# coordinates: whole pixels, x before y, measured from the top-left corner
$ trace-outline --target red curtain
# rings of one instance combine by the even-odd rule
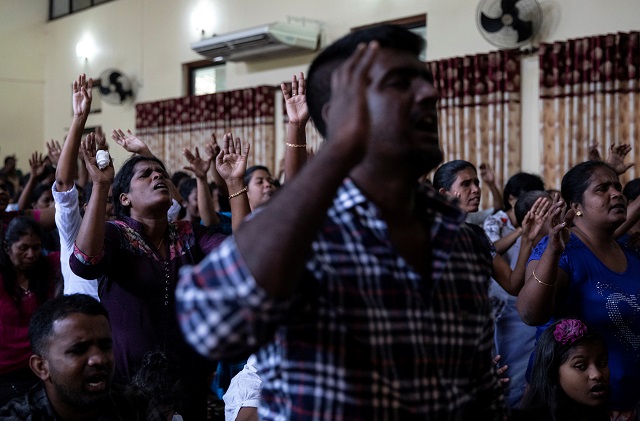
[[[274,88],[266,86],[252,88],[206,95],[186,97],[136,104],[136,135],[146,142],[152,152],[162,159],[170,172],[181,169],[186,163],[182,153],[183,148],[193,149],[197,145],[203,152],[203,146],[210,138],[211,132],[215,133],[220,145],[223,134],[230,131],[233,135],[251,143],[251,150],[248,165],[260,164],[275,169],[275,133]]]
[[[589,146],[595,142],[599,143],[601,156],[605,157],[612,143],[627,143],[633,146],[629,162],[640,162],[640,32],[630,32],[596,36],[541,45],[539,54],[541,117],[540,125],[544,148],[541,163],[544,169],[545,182],[550,187],[559,188],[562,177],[572,166],[588,159]],[[638,170],[631,169],[625,177],[638,178]]]
[[[477,166],[484,162],[490,164],[496,175],[496,181],[499,187],[511,175],[519,171],[521,167],[521,116],[520,93],[520,64],[518,51],[508,50],[462,57],[455,57],[427,63],[434,75],[435,85],[441,96],[438,107],[439,111],[439,127],[441,147],[444,153],[444,162],[456,159],[464,159]],[[486,190],[482,200],[482,207],[487,208],[491,202],[490,196]]]

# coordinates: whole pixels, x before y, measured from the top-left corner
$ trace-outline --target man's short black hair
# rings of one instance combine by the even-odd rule
[[[340,64],[353,54],[359,44],[377,41],[381,47],[408,52],[418,57],[423,49],[424,41],[420,36],[402,27],[394,25],[381,25],[360,30],[350,33],[327,47],[314,59],[308,71],[306,92],[308,108],[312,119],[319,132],[326,138],[326,125],[322,118],[322,108],[331,98],[331,74]]]
[[[35,354],[41,355],[45,355],[47,350],[47,343],[53,333],[53,325],[55,321],[64,319],[72,314],[77,313],[94,316],[101,315],[108,319],[108,314],[105,308],[94,298],[88,295],[82,294],[74,294],[70,295],[62,295],[44,303],[41,307],[37,309],[30,322],[29,329],[29,334],[32,350]]]

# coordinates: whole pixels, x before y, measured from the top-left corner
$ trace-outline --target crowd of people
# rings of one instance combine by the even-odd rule
[[[633,165],[624,162],[631,146],[615,144],[603,159],[594,145],[590,158],[567,171],[560,186],[547,186],[537,174],[516,173],[501,188],[488,164],[455,159],[444,163],[438,137],[437,93],[431,73],[419,59],[422,38],[394,25],[357,30],[323,49],[307,71],[281,86],[288,116],[283,180],[275,180],[267,165],[248,165],[250,142],[224,132],[220,145],[214,133],[203,148],[184,149],[185,172],[169,168],[132,132],[113,129],[111,147],[101,131],[82,136],[92,103],[92,81],[81,74],[73,83],[73,119],[65,142],[48,141],[46,156],[34,151],[25,177],[11,155],[0,172],[0,280],[0,419],[47,420],[468,420],[640,420],[640,252],[640,179],[622,185],[619,177]],[[306,150],[305,127],[311,118],[326,142],[310,159]],[[118,146],[132,154],[117,171],[105,151]],[[492,195],[493,207],[480,211],[482,187]],[[225,410],[212,413],[211,401]]]

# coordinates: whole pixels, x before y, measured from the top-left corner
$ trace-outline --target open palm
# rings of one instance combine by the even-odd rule
[[[188,149],[183,149],[183,154],[189,163],[189,166],[184,167],[184,169],[193,172],[196,178],[206,178],[208,171],[211,165],[211,159],[203,159],[200,155],[199,149],[197,146],[195,149],[195,154]]]
[[[236,138],[234,143],[231,133],[228,133],[224,135],[222,148],[216,159],[216,168],[221,177],[225,180],[240,179],[243,177],[247,167],[247,159],[250,148],[249,142],[245,142],[244,151],[242,147],[242,142],[240,138]]]

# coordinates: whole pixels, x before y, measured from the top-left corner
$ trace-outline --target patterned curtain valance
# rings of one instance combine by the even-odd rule
[[[214,132],[220,141],[224,133],[231,131],[233,135],[251,143],[251,154],[248,165],[259,164],[274,168],[275,162],[275,133],[274,88],[269,86],[257,87],[213,94],[170,99],[154,102],[140,103],[136,105],[136,134],[147,143],[151,150],[162,158],[169,169],[174,171],[184,166],[183,149],[203,146]]]
[[[541,162],[547,187],[559,188],[563,175],[573,166],[588,159],[590,146],[595,143],[600,144],[600,153],[604,158],[612,144],[630,144],[632,148],[630,162],[640,162],[640,32],[601,35],[541,45],[539,59],[541,116],[540,127],[544,150]],[[638,171],[633,168],[623,176],[623,181],[637,177]]]
[[[427,63],[433,73],[435,85],[442,97],[438,103],[440,140],[445,162],[457,159],[464,159],[477,166],[483,163],[489,163],[494,170],[498,185],[521,168],[521,148],[520,64],[518,51],[496,51],[490,53],[471,56],[450,58]],[[482,199],[482,207],[487,208],[491,202],[489,193],[486,189]]]

